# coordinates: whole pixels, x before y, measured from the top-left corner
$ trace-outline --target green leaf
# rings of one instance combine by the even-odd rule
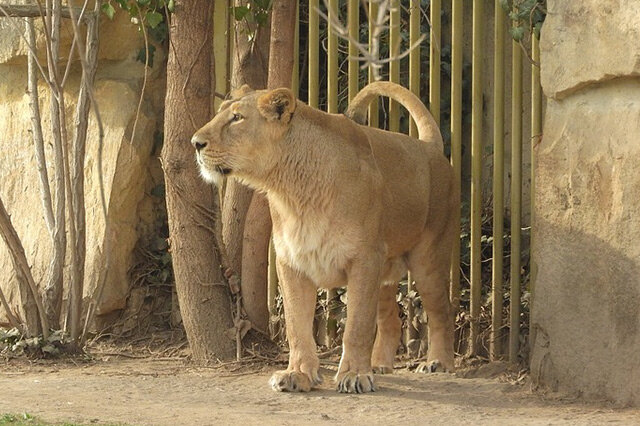
[[[163,16],[159,13],[154,11],[148,11],[146,14],[146,21],[150,28],[155,28],[164,20]]]
[[[129,10],[129,6],[127,0],[116,0],[116,1],[119,5],[121,9],[128,11]]]
[[[145,5],[149,4],[150,0],[137,0],[138,5],[144,6]]]
[[[113,19],[115,12],[115,10],[113,6],[109,3],[103,3],[101,6],[101,11],[111,20]]]
[[[175,7],[175,3],[174,0],[169,0],[167,7],[167,8],[169,12],[173,12]]]
[[[542,22],[537,22],[534,26],[533,31],[535,35],[539,40],[540,37],[540,31],[542,26]]]
[[[513,27],[509,29],[509,31],[515,41],[522,41],[524,37],[524,31],[525,33],[524,27],[520,26],[516,27]]]
[[[240,21],[248,14],[249,10],[250,9],[246,6],[237,6],[232,8],[235,20]]]
[[[149,46],[148,53],[149,57],[148,62],[148,66],[149,68],[153,67],[153,63],[154,55],[156,49],[155,46],[150,44]],[[143,46],[143,48],[141,48],[136,58],[136,60],[144,64],[146,60],[146,52]]]
[[[255,14],[255,20],[257,24],[261,26],[267,23],[268,13],[266,12],[261,11],[256,13]]]
[[[509,0],[500,0],[500,4],[502,8],[505,12],[509,12],[511,8],[511,1]]]

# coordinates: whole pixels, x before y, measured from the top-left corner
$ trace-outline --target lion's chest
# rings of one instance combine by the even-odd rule
[[[279,227],[274,234],[274,242],[277,255],[294,269],[305,274],[319,287],[332,287],[346,285],[345,267],[353,254],[353,247],[349,240],[349,236],[338,232],[333,228],[327,219],[315,216],[306,218],[296,217],[291,217],[281,222]]]

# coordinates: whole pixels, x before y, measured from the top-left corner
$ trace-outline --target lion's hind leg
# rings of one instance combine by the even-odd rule
[[[428,349],[427,360],[419,365],[417,371],[426,373],[439,372],[451,372],[455,371],[454,358],[454,320],[452,307],[449,296],[450,288],[450,278],[451,250],[454,234],[453,229],[452,220],[448,220],[443,227],[426,230],[423,239],[412,251],[409,256],[409,268],[416,283],[416,287],[421,297],[423,307],[428,317]]]

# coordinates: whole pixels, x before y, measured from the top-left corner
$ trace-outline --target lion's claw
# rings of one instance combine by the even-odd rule
[[[385,366],[375,366],[372,368],[374,373],[379,374],[389,374],[393,373],[393,367]]]
[[[416,369],[417,373],[429,374],[431,373],[442,372],[446,373],[450,371],[438,360],[434,360],[427,362],[421,362]]]
[[[337,390],[341,393],[360,393],[375,392],[376,390],[372,373],[364,374],[359,374],[352,372],[348,372],[337,378]]]

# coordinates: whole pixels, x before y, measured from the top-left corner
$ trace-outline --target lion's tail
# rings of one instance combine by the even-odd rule
[[[417,96],[405,88],[395,83],[379,81],[371,83],[363,88],[353,99],[345,114],[348,117],[361,124],[366,122],[367,109],[370,103],[379,96],[385,96],[396,101],[406,108],[416,124],[418,131],[419,139],[428,143],[435,144],[441,152],[443,149],[443,141],[439,130],[434,118]]]

